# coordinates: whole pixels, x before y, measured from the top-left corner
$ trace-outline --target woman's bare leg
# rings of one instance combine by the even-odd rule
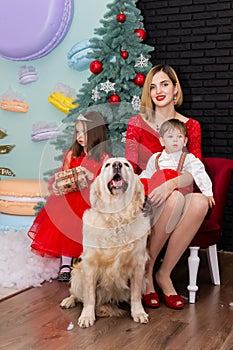
[[[157,257],[167,240],[179,221],[181,217],[184,208],[185,200],[183,195],[179,191],[174,191],[170,197],[166,201],[164,205],[158,208],[155,208],[154,225],[151,232],[148,245],[149,250],[150,258],[149,262],[147,266],[147,282],[146,293],[152,292],[154,291],[153,274],[153,270],[155,261]]]
[[[179,223],[176,228],[171,235],[168,244],[164,258],[160,268],[156,275],[156,279],[164,294],[169,296],[177,294],[171,281],[170,274],[182,255],[188,247],[193,238],[201,225],[208,210],[208,202],[206,197],[201,194],[195,193],[197,194],[191,194],[186,196],[186,202],[184,208],[184,213]],[[159,237],[157,237],[157,232],[154,236],[153,246],[158,244]]]

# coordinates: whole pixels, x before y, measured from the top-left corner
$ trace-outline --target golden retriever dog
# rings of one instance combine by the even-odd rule
[[[150,232],[150,218],[143,210],[145,198],[143,186],[138,176],[134,174],[132,166],[125,158],[109,158],[103,165],[99,175],[92,184],[90,190],[90,196],[91,208],[84,213],[83,220],[83,253],[79,262],[72,267],[70,296],[62,301],[60,307],[65,308],[74,307],[77,302],[83,302],[83,308],[77,324],[83,329],[94,324],[96,315],[104,317],[123,315],[124,311],[118,307],[118,303],[125,302],[130,303],[131,316],[135,322],[147,323],[149,319],[142,305],[141,298],[145,285],[145,266],[148,259],[147,244],[147,239]]]

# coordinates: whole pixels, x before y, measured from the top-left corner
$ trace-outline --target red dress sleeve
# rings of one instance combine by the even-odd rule
[[[139,150],[141,138],[141,129],[139,125],[138,126],[137,116],[130,118],[128,125],[126,133],[125,158],[132,164],[135,173],[138,173],[138,164]]]
[[[201,143],[201,129],[200,124],[197,120],[190,118],[189,119],[186,123],[187,131],[188,142],[187,144],[188,152],[193,154],[195,156],[200,159],[202,158]]]
[[[148,160],[153,153],[161,151],[163,149],[159,141],[159,133],[152,129],[149,125],[140,115],[132,117],[129,121],[126,134],[126,139],[125,156],[132,165],[136,174],[140,174],[146,167]]]

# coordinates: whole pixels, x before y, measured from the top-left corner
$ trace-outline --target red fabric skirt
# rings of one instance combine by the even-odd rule
[[[89,188],[82,191],[78,191],[59,196],[51,195],[48,199],[45,205],[38,214],[33,223],[28,233],[28,234],[33,240],[31,247],[34,252],[39,254],[42,256],[48,256],[57,257],[62,256],[77,257],[81,254],[83,249],[82,244],[82,217],[85,210],[90,208],[89,197]]]
[[[159,186],[165,182],[178,176],[182,174],[181,173],[175,170],[171,169],[166,169],[162,170],[159,170],[154,173],[151,178],[142,178],[140,179],[144,186],[145,191],[145,195],[149,195],[153,189]],[[185,195],[189,193],[193,192],[193,190],[192,186],[186,186],[188,187],[180,188],[179,191]]]

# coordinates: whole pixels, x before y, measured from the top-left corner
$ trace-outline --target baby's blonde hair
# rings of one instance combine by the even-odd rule
[[[160,132],[159,132],[161,137],[165,136],[164,135],[167,131],[176,129],[180,131],[185,137],[187,133],[187,129],[185,123],[184,123],[178,119],[173,118],[173,119],[168,120],[163,123],[162,124],[160,128]]]

